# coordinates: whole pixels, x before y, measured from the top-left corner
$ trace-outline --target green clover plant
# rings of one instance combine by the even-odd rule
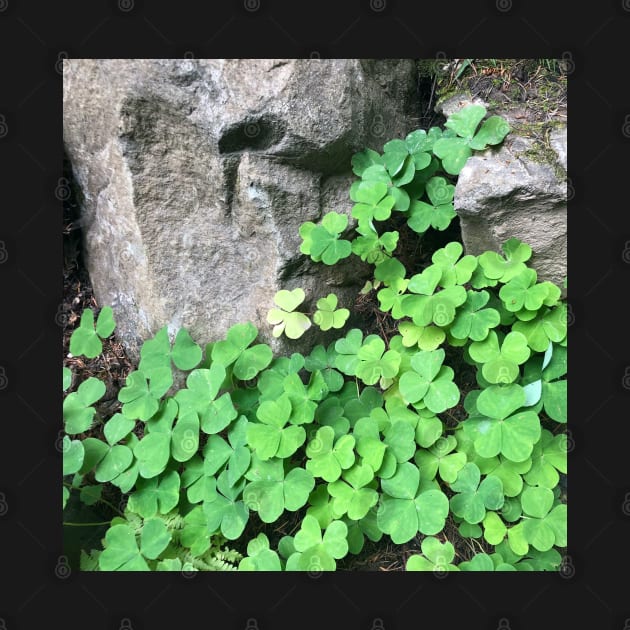
[[[419,129],[384,143],[380,152],[368,147],[351,158],[356,181],[350,186],[348,207],[301,226],[299,253],[325,265],[356,263],[372,271],[355,304],[359,315],[368,313],[361,326],[333,293],[307,298],[302,287],[277,291],[263,331],[250,322],[237,323],[202,346],[183,327],[173,335],[166,324],[141,346],[138,365],[128,374],[114,401],[104,400],[107,387],[96,375],[81,379],[72,356],[97,360],[115,327],[112,308],[85,311],[70,338],[70,360],[63,370],[63,430],[61,434],[64,515],[70,505],[84,505],[110,514],[103,537],[80,553],[80,569],[106,571],[307,571],[313,575],[354,565],[352,558],[381,545],[410,545],[413,551],[402,565],[409,571],[551,571],[559,569],[567,539],[566,473],[568,468],[567,361],[568,310],[561,288],[543,279],[529,265],[533,248],[515,238],[506,239],[500,252],[467,253],[454,234],[456,177],[472,154],[500,144],[510,129],[505,121],[474,104],[449,115],[444,128]],[[265,338],[299,339],[309,331],[315,342],[307,352],[275,357]],[[69,519],[64,528],[94,526]],[[298,310],[304,303],[316,305],[311,313]]]

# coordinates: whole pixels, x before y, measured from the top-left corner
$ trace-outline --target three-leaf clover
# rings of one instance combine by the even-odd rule
[[[211,434],[218,433],[229,425],[238,415],[231,399],[230,393],[226,392],[216,399],[226,376],[226,369],[219,363],[213,363],[209,369],[199,368],[192,371],[188,376],[186,382],[187,387],[178,391],[175,396],[179,409],[180,418],[185,415],[198,414],[202,430],[206,433]]]
[[[270,544],[266,535],[261,532],[253,539],[248,542],[247,549],[247,556],[242,558],[238,566],[239,571],[282,571],[280,559],[278,555],[274,550],[270,549]]]
[[[203,498],[203,511],[207,519],[207,527],[210,532],[219,532],[229,540],[235,540],[241,536],[249,518],[248,509],[244,502],[240,500],[242,491],[245,484],[245,479],[233,485],[229,483],[227,471],[223,471],[218,477],[216,483],[216,491],[208,497]]]
[[[105,536],[104,547],[98,559],[100,571],[150,571],[145,559],[156,559],[168,545],[171,539],[171,535],[162,519],[152,519],[145,521],[140,537],[140,546],[139,548],[134,529],[127,524],[116,524],[109,528]]]
[[[509,126],[505,120],[498,116],[492,116],[485,121],[481,127],[477,130],[478,125],[487,113],[485,107],[478,105],[470,105],[452,114],[445,123],[445,127],[455,132],[458,137],[442,137],[434,143],[433,150],[434,154],[441,158],[444,170],[453,175],[458,175],[471,155],[473,150],[483,150],[489,145],[496,145],[501,143],[510,130]]]
[[[432,261],[442,272],[439,282],[439,285],[445,288],[456,285],[461,285],[469,281],[473,272],[477,266],[477,257],[470,255],[466,255],[462,257],[463,251],[463,247],[461,243],[457,242],[450,242],[444,247],[436,251],[432,256]]]
[[[438,572],[449,571],[459,571],[458,567],[452,564],[455,554],[455,550],[452,544],[448,541],[442,543],[435,537],[429,536],[424,538],[421,544],[422,555],[413,555],[408,558],[406,565],[406,571],[434,571]]]
[[[498,311],[493,308],[483,308],[487,303],[490,297],[488,292],[484,291],[476,291],[468,290],[466,301],[458,311],[450,327],[449,332],[454,338],[463,340],[468,339],[475,341],[482,341],[487,338],[490,329],[498,326],[500,322],[500,316]]]
[[[241,416],[238,420],[230,426],[227,436],[228,441],[219,435],[210,435],[203,450],[204,464],[204,474],[208,476],[213,475],[223,467],[226,472],[226,481],[231,488],[245,473],[248,469],[251,461],[251,451],[247,444],[247,433],[248,421],[245,416]]]
[[[486,509],[495,510],[502,508],[504,500],[503,486],[501,480],[495,476],[486,476],[480,483],[481,475],[479,468],[476,464],[469,462],[463,466],[458,473],[456,481],[451,484],[451,490],[457,493],[450,500],[450,505],[454,514],[473,524],[481,522],[486,514]]]
[[[250,482],[243,490],[243,496],[246,506],[251,510],[257,511],[261,520],[266,523],[271,523],[277,520],[285,509],[295,511],[305,505],[315,484],[313,476],[310,472],[301,468],[293,468],[285,475],[283,460],[275,458],[264,462],[254,454],[252,458],[252,464],[245,476]]]
[[[454,373],[452,368],[442,365],[445,357],[445,352],[442,348],[432,351],[421,351],[415,354],[410,361],[412,369],[401,376],[399,382],[399,390],[406,401],[413,404],[422,401],[427,408],[434,413],[440,413],[454,406],[459,402],[460,394],[459,389],[453,381]]]
[[[534,319],[527,321],[518,321],[514,323],[513,330],[524,335],[530,348],[536,352],[544,352],[549,345],[549,341],[557,343],[562,342],[566,336],[567,332],[567,307],[565,303],[561,303],[550,309],[546,308],[539,311]]]
[[[559,482],[559,472],[567,474],[567,453],[568,447],[566,434],[554,435],[545,429],[541,432],[541,438],[534,446],[531,458],[532,462],[531,466],[524,476],[525,481],[530,485],[536,485],[551,489],[555,488]]]
[[[445,340],[446,334],[442,329],[432,325],[426,326],[419,326],[409,321],[405,321],[398,324],[399,331],[402,336],[402,344],[406,347],[412,347],[416,346],[425,351],[429,351],[437,349],[440,344]]]
[[[344,383],[343,377],[335,367],[337,353],[333,342],[326,348],[321,345],[315,346],[308,357],[306,357],[304,366],[307,371],[312,372],[319,371],[330,393],[331,392],[337,392],[343,387]]]
[[[89,308],[85,309],[82,314],[79,327],[74,330],[70,339],[69,349],[71,354],[75,356],[83,355],[89,358],[94,358],[102,352],[102,340],[110,336],[115,328],[115,322],[113,316],[113,309],[109,306],[105,306],[101,310],[98,316],[95,328],[94,321],[94,311]]]
[[[165,514],[171,510],[178,504],[180,495],[180,478],[176,471],[172,470],[159,477],[155,477],[151,479],[138,479],[135,492],[130,495],[127,506],[130,511],[138,514],[144,518],[150,518],[154,516],[158,513]]]
[[[449,183],[442,177],[432,177],[426,184],[426,193],[431,203],[418,200],[412,201],[409,208],[409,217],[407,223],[412,230],[421,234],[425,232],[429,227],[442,231],[448,227],[451,221],[456,215],[453,204],[455,186]]]
[[[362,181],[354,190],[352,194],[352,199],[357,202],[352,209],[352,216],[357,219],[360,225],[372,225],[373,220],[383,221],[390,218],[392,210],[396,202],[395,198],[388,194],[388,185],[381,181]]]
[[[295,312],[295,308],[301,304],[305,298],[304,290],[299,287],[291,291],[285,290],[281,290],[276,293],[274,297],[274,301],[279,308],[272,308],[268,313],[266,321],[274,326],[272,333],[274,337],[278,337],[284,332],[287,337],[291,339],[297,339],[303,335],[305,331],[311,327],[311,322],[306,314],[299,312]]]
[[[534,445],[540,437],[541,429],[539,418],[533,410],[527,410],[513,413],[525,403],[525,394],[522,387],[514,383],[506,386],[493,385],[483,390],[477,399],[476,405],[481,417],[472,417],[464,422],[464,429],[473,437],[475,450],[481,457],[490,458],[500,453],[510,460],[516,462],[522,462],[530,457]]]
[[[554,495],[550,489],[542,487],[527,487],[521,493],[521,503],[525,514],[529,517],[520,523],[522,530],[522,535],[526,542],[530,544],[539,551],[549,551],[553,546],[564,547],[567,543],[567,505],[559,504],[552,508],[554,501]]]
[[[310,255],[311,259],[316,262],[320,261],[327,265],[335,265],[340,259],[348,257],[351,253],[351,242],[339,238],[341,233],[346,229],[349,216],[335,212],[330,212],[323,216],[320,226],[310,222],[303,223],[298,231],[303,240],[300,249],[302,253]]]
[[[427,449],[418,449],[415,455],[415,462],[419,469],[420,473],[422,479],[434,479],[438,472],[442,480],[448,483],[453,483],[456,479],[458,473],[466,463],[466,454],[462,452],[452,452],[457,445],[457,441],[454,436],[450,435],[443,438],[438,438],[435,444]]]
[[[525,336],[519,332],[514,330],[507,334],[500,345],[497,333],[492,329],[484,340],[473,342],[469,348],[470,357],[475,361],[482,364],[482,375],[490,383],[496,384],[498,383],[505,384],[514,382],[519,375],[519,366],[527,361],[531,352]]]
[[[385,343],[382,338],[377,335],[369,335],[364,341],[362,345],[357,352],[358,362],[356,366],[356,376],[360,378],[366,385],[372,385],[378,382],[382,378],[393,378],[397,375],[400,364],[400,354],[393,350],[385,350]]]
[[[528,311],[538,311],[551,295],[552,303],[559,296],[560,292],[559,288],[549,282],[536,283],[537,277],[537,272],[533,269],[526,268],[500,288],[499,295],[504,304],[505,308],[509,311],[514,312],[524,309]]]
[[[287,570],[333,571],[337,568],[335,560],[343,558],[348,552],[347,534],[348,532],[346,524],[342,521],[333,521],[326,529],[323,535],[317,519],[311,515],[306,515],[303,520],[300,529],[296,534],[294,540],[295,553],[287,560]]]
[[[317,309],[313,316],[313,322],[324,331],[334,328],[342,328],[350,314],[350,310],[343,308],[337,310],[338,297],[331,292],[327,297],[317,300]]]
[[[419,532],[428,535],[436,534],[443,529],[449,510],[448,498],[440,490],[433,488],[426,490],[420,485],[420,474],[418,468],[411,463],[407,462],[399,465],[397,471],[391,478],[382,480],[381,485],[383,492],[377,515],[377,522],[383,532],[389,534],[394,544],[401,544],[409,541]]]
[[[328,485],[328,491],[333,498],[332,508],[341,515],[347,514],[349,519],[356,520],[364,518],[372,507],[378,502],[378,492],[372,487],[367,487],[374,480],[374,471],[367,463],[357,463],[348,470],[343,472],[341,478]]]
[[[156,381],[152,378],[148,378],[141,370],[136,370],[127,376],[125,385],[120,391],[118,395],[118,400],[123,403],[122,408],[122,413],[127,417],[133,419],[139,419],[143,421],[147,421],[158,411],[160,398],[164,395],[172,383],[161,380]]]
[[[505,255],[505,258],[498,253],[489,251],[482,253],[478,258],[479,265],[487,278],[506,283],[526,269],[525,262],[531,258],[532,250],[530,246],[513,237],[509,239],[503,244],[502,249]]]
[[[266,344],[259,344],[249,347],[258,335],[258,329],[249,322],[244,324],[235,324],[227,332],[226,338],[213,344],[211,352],[212,361],[220,364],[227,368],[232,365],[232,370],[235,377],[244,381],[252,379],[270,364],[273,358],[273,354],[270,347]]]
[[[352,376],[356,375],[356,370],[359,363],[359,359],[357,355],[362,345],[363,337],[363,332],[357,328],[349,330],[345,337],[340,339],[335,342],[335,350],[337,354],[335,365],[337,369],[348,376]]]
[[[291,402],[288,395],[284,394],[275,401],[271,400],[263,401],[259,406],[255,416],[259,419],[259,423],[249,423],[246,430],[247,441],[260,460],[267,460],[275,456],[279,458],[286,458],[293,454],[304,442],[306,438],[306,433],[303,427],[294,425],[286,426],[291,414]]]
[[[335,441],[334,428],[324,426],[319,428],[307,446],[306,454],[309,459],[306,463],[306,469],[316,477],[320,477],[329,483],[337,480],[341,475],[343,470],[350,468],[355,462],[354,448],[356,439],[351,435],[343,435]]]
[[[442,277],[442,269],[439,265],[433,264],[420,273],[413,276],[410,280],[407,289],[416,295],[406,295],[402,302],[402,310],[405,315],[412,317],[414,324],[421,326],[427,326],[433,323],[441,327],[447,326],[455,319],[456,308],[464,303],[467,297],[466,291],[462,285],[449,286],[436,293],[434,293]]]

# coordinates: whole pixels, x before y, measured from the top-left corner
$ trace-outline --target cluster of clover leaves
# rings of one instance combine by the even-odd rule
[[[72,490],[87,504],[98,502],[107,483],[115,486],[126,499],[125,512],[112,520],[99,549],[82,553],[81,567],[88,570],[304,570],[313,572],[335,570],[338,559],[361,552],[366,540],[418,544],[406,563],[406,570],[436,571],[556,570],[567,542],[566,502],[561,495],[560,478],[567,470],[566,354],[567,316],[560,289],[550,282],[538,282],[536,272],[527,266],[532,248],[512,237],[501,251],[465,256],[460,242],[451,242],[433,254],[431,264],[411,277],[395,255],[399,233],[382,229],[394,212],[404,216],[412,231],[445,230],[453,218],[454,179],[473,152],[501,143],[509,130],[505,121],[474,104],[450,116],[443,129],[420,130],[385,144],[383,154],[368,149],[353,156],[352,167],[358,179],[350,188],[354,238],[348,241],[348,215],[330,212],[318,223],[303,223],[301,252],[328,266],[353,254],[374,265],[373,289],[381,309],[397,321],[399,333],[388,339],[353,328],[330,346],[316,345],[308,356],[274,357],[268,344],[257,343],[258,330],[250,323],[233,325],[225,339],[199,347],[184,328],[171,341],[165,327],[143,345],[139,364],[118,394],[121,410],[105,420],[93,408],[105,391],[104,383],[91,376],[72,391],[72,372],[64,367],[64,507]],[[312,317],[300,311],[304,290],[279,290],[267,318],[275,336],[300,337],[313,323],[322,329],[343,328],[349,314],[333,293],[320,299]],[[111,308],[104,307],[97,318],[87,309],[71,339],[72,354],[96,357],[101,351],[101,341],[115,329]],[[300,528],[272,545],[265,532],[242,541],[249,520],[273,525],[288,511],[300,513]],[[463,395],[445,358],[448,345],[475,369],[478,388]],[[444,531],[448,518],[477,552],[463,560]],[[187,373],[186,386],[172,393],[174,369]],[[466,417],[453,421],[448,412],[462,403]],[[240,540],[240,552],[221,547]]]

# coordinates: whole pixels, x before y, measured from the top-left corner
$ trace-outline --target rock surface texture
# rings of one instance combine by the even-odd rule
[[[537,118],[523,105],[515,107],[509,105],[493,108],[478,98],[471,100],[464,95],[454,95],[437,107],[446,116],[473,102],[484,105],[490,114],[498,114],[507,119],[513,129],[500,147],[471,157],[461,172],[456,186],[454,204],[460,219],[463,240],[467,253],[476,255],[488,250],[501,251],[501,246],[509,237],[516,237],[532,247],[531,265],[538,273],[538,281],[548,280],[562,286],[567,273],[567,146],[566,117],[559,116],[552,122],[554,126],[547,137],[536,132],[551,121]]]
[[[333,290],[340,297],[340,306],[350,307],[369,270],[354,257],[333,268],[314,264],[299,252],[299,227],[304,221],[316,221],[329,210],[350,212],[351,154],[367,146],[379,150],[388,139],[403,136],[417,126],[413,118],[418,110],[415,66],[412,60],[65,60],[64,65],[64,143],[81,195],[85,259],[98,303],[114,307],[118,335],[132,357],[137,357],[140,343],[166,324],[172,335],[183,325],[200,344],[221,338],[232,324],[249,320],[259,327],[262,339],[270,341],[278,352],[300,350],[299,344],[273,340],[266,316],[277,290],[302,286],[310,300],[305,309]],[[318,339],[315,326],[299,341],[310,346]]]

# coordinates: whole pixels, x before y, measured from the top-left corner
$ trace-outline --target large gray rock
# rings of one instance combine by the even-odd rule
[[[512,236],[532,246],[533,254],[529,264],[538,271],[538,281],[549,280],[561,286],[567,274],[567,231],[566,126],[558,121],[546,140],[538,131],[544,127],[542,121],[532,118],[532,111],[520,106],[507,105],[502,108],[491,108],[480,99],[470,99],[464,93],[452,97],[442,103],[440,109],[446,116],[471,103],[486,105],[490,114],[499,114],[507,119],[513,130],[498,149],[491,148],[470,158],[461,172],[456,185],[454,204],[460,219],[463,240],[467,253],[476,255],[488,250],[501,251],[501,245]]]
[[[167,324],[172,334],[183,325],[200,344],[216,340],[234,323],[251,320],[276,350],[295,350],[319,340],[315,326],[303,337],[303,345],[273,340],[265,320],[276,290],[302,286],[313,303],[332,290],[340,297],[340,306],[350,307],[370,268],[357,265],[356,256],[333,268],[314,264],[299,252],[299,227],[305,220],[317,221],[327,210],[350,212],[351,154],[367,146],[381,151],[384,142],[412,131],[417,110],[415,68],[411,60],[64,60],[64,143],[83,197],[82,210],[86,262],[98,303],[114,307],[118,334],[132,357],[137,357],[140,342]]]

